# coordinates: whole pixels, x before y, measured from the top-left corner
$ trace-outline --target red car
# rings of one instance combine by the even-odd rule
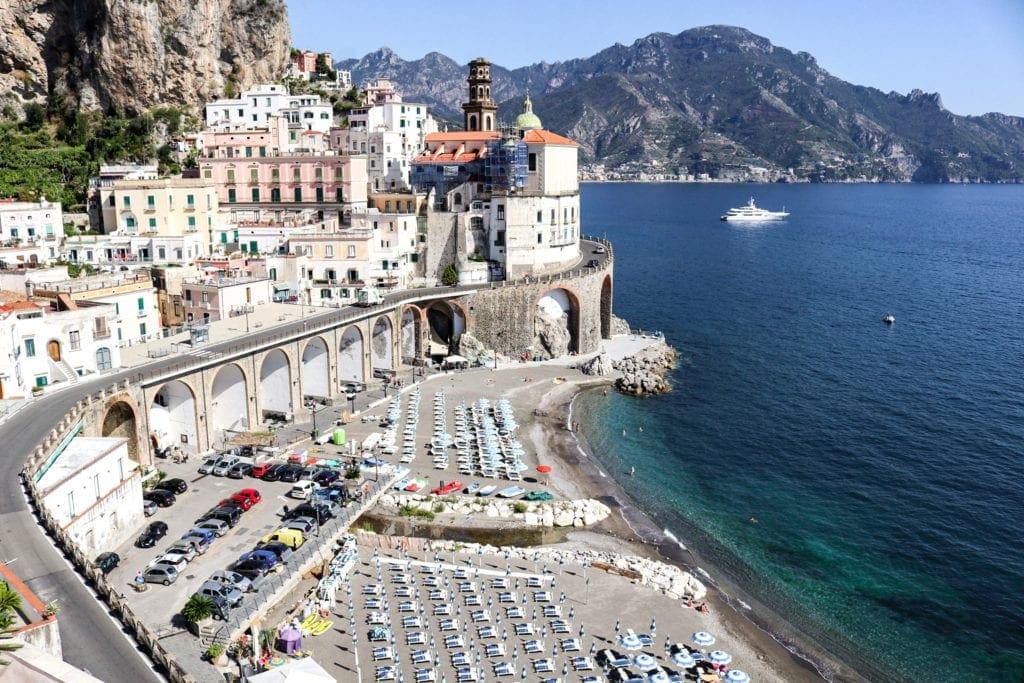
[[[438,495],[445,495],[459,491],[465,486],[461,481],[454,480],[447,483],[442,481],[440,486],[432,489],[431,493]]]
[[[262,499],[261,495],[258,490],[251,488],[243,488],[231,497],[234,498],[241,496],[247,498],[251,504],[255,505],[261,501]]]
[[[254,478],[261,479],[266,472],[274,463],[261,463],[253,466],[249,473],[250,476]]]
[[[222,500],[219,504],[220,506],[231,505],[235,506],[241,509],[242,512],[248,511],[252,507],[253,503],[246,497],[238,494],[233,494],[230,498]]]

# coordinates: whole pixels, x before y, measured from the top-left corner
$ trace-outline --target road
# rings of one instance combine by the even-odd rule
[[[233,340],[203,346],[214,355],[202,356],[179,355],[156,360],[144,366],[104,375],[40,397],[0,425],[0,440],[4,445],[4,457],[0,458],[0,559],[12,564],[12,569],[45,603],[56,601],[61,608],[58,623],[65,660],[105,681],[161,681],[154,667],[118,622],[112,619],[104,605],[98,601],[42,530],[29,508],[20,480],[20,472],[28,456],[54,425],[81,397],[126,378],[138,382],[191,371],[198,367],[223,363],[224,357],[279,343],[282,338],[307,334],[312,331],[387,310],[404,302],[468,294],[478,288],[472,285],[402,291],[387,295],[384,303],[371,309],[350,307],[313,314],[299,321],[243,335]],[[593,253],[593,245],[582,241],[583,254]],[[607,254],[598,256],[603,263]]]

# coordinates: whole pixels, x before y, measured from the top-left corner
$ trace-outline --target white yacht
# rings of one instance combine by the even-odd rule
[[[785,211],[771,211],[756,207],[752,196],[746,206],[729,209],[726,214],[721,216],[721,220],[726,221],[758,221],[781,220],[787,217],[789,213]]]

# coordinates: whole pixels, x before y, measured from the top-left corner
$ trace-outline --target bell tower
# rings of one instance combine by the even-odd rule
[[[497,106],[491,95],[491,86],[490,63],[482,57],[469,62],[469,75],[467,79],[469,86],[469,101],[462,105],[464,112],[464,127],[466,131],[496,131],[496,118]]]

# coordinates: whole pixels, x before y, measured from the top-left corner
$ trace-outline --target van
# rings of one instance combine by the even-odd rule
[[[309,498],[312,491],[316,488],[316,484],[312,481],[308,480],[302,480],[295,482],[289,494],[293,498],[305,500]]]
[[[281,528],[276,531],[264,537],[260,542],[261,545],[274,542],[279,542],[284,544],[291,549],[296,549],[304,543],[304,535],[301,530],[290,528]]]

